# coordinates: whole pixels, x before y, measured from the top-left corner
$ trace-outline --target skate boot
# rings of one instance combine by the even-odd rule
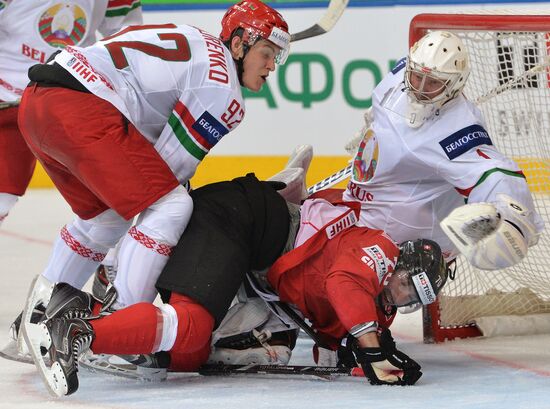
[[[83,291],[77,289],[66,283],[57,283],[54,287],[48,304],[45,311],[46,319],[63,318],[87,318],[91,316],[93,311],[94,306],[97,302],[92,295]]]
[[[170,361],[170,355],[166,352],[158,352],[153,354],[125,355],[95,354],[90,350],[86,354],[82,355],[79,362],[81,366],[92,372],[99,372],[117,376],[153,382],[165,381],[167,377],[167,371]],[[115,287],[111,285],[107,289],[100,312],[100,316],[109,315],[118,309],[117,302],[118,295]]]
[[[37,294],[38,299],[37,304],[34,300],[28,299],[26,308],[31,311],[30,318],[27,322],[30,324],[36,324],[44,320],[63,317],[68,318],[85,318],[91,316],[93,308],[96,302],[91,295],[75,288],[66,283],[60,283],[53,285],[43,277],[39,275],[39,278],[35,280],[29,297],[32,297]],[[24,323],[23,316],[29,316],[25,309],[16,319],[13,323],[10,329],[10,340],[6,346],[0,352],[0,356],[13,360],[26,363],[33,364],[33,360],[28,351],[20,331],[22,323]],[[43,350],[43,355],[46,355],[47,350]]]
[[[94,333],[92,327],[87,321],[77,318],[70,319],[64,318],[56,318],[37,324],[28,324],[23,329],[23,335],[40,374],[46,386],[51,394],[58,397],[73,394],[78,388],[78,357],[89,348],[94,338]],[[41,347],[47,348],[52,365],[48,368],[41,353]]]

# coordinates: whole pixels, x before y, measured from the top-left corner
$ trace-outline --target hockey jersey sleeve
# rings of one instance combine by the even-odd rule
[[[469,125],[463,127],[438,141],[433,147],[432,157],[430,161],[425,160],[425,162],[437,163],[437,172],[454,187],[457,192],[464,197],[466,203],[488,202],[489,203],[497,203],[497,194],[504,193],[525,206],[531,213],[531,220],[540,232],[543,227],[542,220],[535,210],[532,196],[524,174],[516,162],[502,154],[494,144],[476,108],[470,107],[466,103],[464,112],[455,115],[470,119]]]
[[[325,284],[328,298],[340,321],[349,333],[354,326],[373,321],[378,321],[378,315],[376,300],[382,289],[382,284],[388,273],[392,272],[399,252],[395,244],[384,235],[378,234],[375,242],[363,243],[359,240],[344,240],[339,250],[337,259],[333,264],[331,271],[327,276]]]
[[[108,3],[104,19],[98,28],[99,32],[104,36],[108,36],[120,30],[122,27],[130,25],[138,25],[143,24],[143,20],[141,4],[141,0],[109,0]]]
[[[244,104],[239,89],[232,89],[228,87],[205,86],[184,91],[174,108],[155,146],[157,150],[170,167],[180,182],[185,184],[194,174],[197,167],[213,147],[228,133],[236,128],[244,117]]]

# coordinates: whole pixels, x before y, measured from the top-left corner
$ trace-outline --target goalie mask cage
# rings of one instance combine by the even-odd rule
[[[501,152],[517,161],[525,173],[539,213],[544,220],[546,228],[536,246],[530,248],[528,255],[519,265],[499,271],[483,271],[472,268],[461,255],[457,260],[456,277],[443,288],[436,302],[424,309],[424,342],[440,342],[450,339],[482,335],[475,323],[482,317],[504,316],[508,317],[550,313],[550,83],[550,15],[537,15],[483,14],[420,14],[412,20],[410,28],[410,46],[430,30],[446,30],[457,34],[464,42],[469,51],[472,70],[464,92],[470,100],[475,101],[484,114],[492,141]]]

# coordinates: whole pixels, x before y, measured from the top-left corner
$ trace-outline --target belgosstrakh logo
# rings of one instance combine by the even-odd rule
[[[473,148],[480,145],[493,145],[493,144],[487,131],[481,125],[472,125],[458,131],[441,141],[439,143],[447,156],[450,160],[454,159]]]
[[[396,64],[391,71],[394,75],[395,74],[400,71],[400,70],[406,66],[407,59],[408,58],[404,57],[396,63]]]
[[[228,133],[228,130],[213,116],[206,110],[196,121],[191,127],[196,131],[203,137],[213,146],[225,135]]]

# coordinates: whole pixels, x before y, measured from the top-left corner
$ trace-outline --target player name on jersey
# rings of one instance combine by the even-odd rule
[[[210,66],[208,77],[211,80],[226,84],[229,82],[229,77],[227,65],[227,61],[224,54],[224,49],[225,47],[219,39],[204,31],[199,29],[199,30],[205,41],[207,49]]]

